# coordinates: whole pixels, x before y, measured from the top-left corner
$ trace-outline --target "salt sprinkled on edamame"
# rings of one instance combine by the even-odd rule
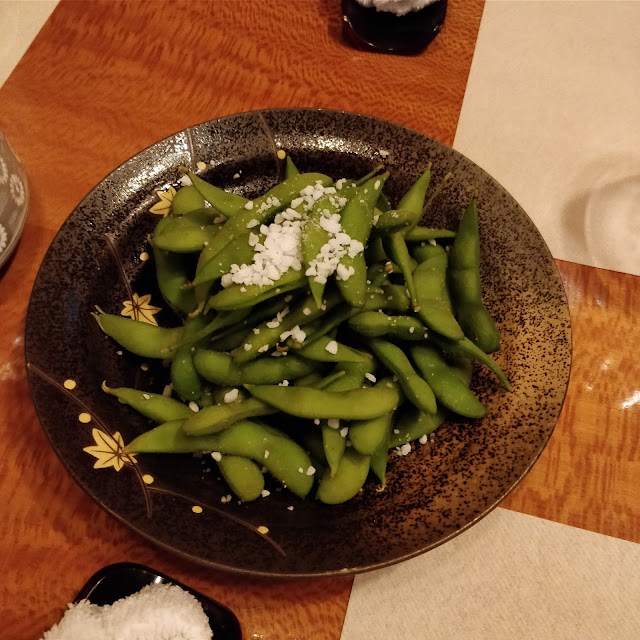
[[[225,394],[223,399],[226,404],[233,402],[238,399],[239,391],[236,387]]]

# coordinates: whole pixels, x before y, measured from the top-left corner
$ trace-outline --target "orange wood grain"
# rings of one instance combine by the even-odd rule
[[[62,1],[0,92],[0,125],[19,154],[28,173],[31,195],[29,219],[16,254],[0,273],[0,438],[3,444],[0,472],[0,636],[9,639],[35,638],[54,623],[89,575],[109,563],[127,560],[149,564],[223,602],[237,613],[248,639],[339,639],[352,581],[348,579],[291,582],[248,579],[198,568],[156,549],[101,510],[67,475],[42,433],[26,385],[22,336],[29,295],[39,264],[58,227],[86,192],[120,163],[154,141],[192,124],[234,112],[270,107],[301,106],[343,109],[390,119],[452,144],[483,7],[483,0],[450,0],[446,27],[425,53],[408,59],[352,50],[341,42],[339,0],[209,0],[202,2],[180,0]]]
[[[522,512],[640,543],[640,362],[634,349],[640,342],[640,277],[558,261],[570,306],[573,335],[573,358],[569,388],[560,418],[550,442],[531,472],[502,505]]]

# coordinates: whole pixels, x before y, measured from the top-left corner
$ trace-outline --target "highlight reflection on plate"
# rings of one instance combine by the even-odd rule
[[[565,294],[555,264],[536,227],[510,195],[491,177],[461,154],[419,133],[382,120],[345,112],[305,109],[284,109],[243,113],[200,124],[161,141],[136,155],[100,182],[74,210],[54,240],[37,275],[27,318],[26,355],[33,399],[45,433],[70,474],[107,511],[160,546],[205,565],[244,573],[283,576],[314,576],[361,572],[391,564],[431,549],[466,529],[497,505],[533,465],[553,431],[566,392],[571,356],[571,329]],[[118,346],[103,335],[90,315],[95,305],[117,314],[131,291],[160,302],[151,263],[140,259],[157,218],[148,211],[159,200],[155,193],[176,182],[178,166],[206,162],[205,178],[253,198],[281,179],[276,150],[285,148],[301,170],[321,171],[335,177],[364,175],[384,159],[392,175],[385,188],[393,204],[431,160],[436,184],[448,172],[454,174],[427,223],[455,229],[472,188],[479,194],[484,297],[504,341],[496,360],[509,374],[515,390],[507,394],[485,371],[476,371],[474,389],[491,413],[481,421],[448,421],[431,440],[405,457],[390,456],[387,489],[380,493],[372,480],[352,502],[328,507],[310,498],[303,501],[272,484],[270,497],[247,504],[220,501],[229,491],[202,460],[189,456],[138,455],[133,461],[123,455],[122,445],[149,427],[149,423],[101,391],[100,382],[161,391],[168,375],[160,364],[141,371],[142,360],[119,352]]]

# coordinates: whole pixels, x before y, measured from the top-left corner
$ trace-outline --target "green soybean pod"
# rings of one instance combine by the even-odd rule
[[[260,467],[254,462],[248,458],[240,456],[230,455],[223,455],[218,462],[218,466],[224,479],[227,483],[234,494],[243,502],[250,502],[260,497],[264,488],[264,477]]]
[[[389,175],[388,172],[378,176],[374,176],[363,185],[357,188],[353,196],[342,211],[341,220],[343,231],[349,235],[352,239],[366,245],[372,228],[375,204]],[[340,261],[339,269],[350,273],[349,278],[337,280],[338,287],[345,300],[353,307],[364,307],[367,287],[366,282],[366,273],[367,269],[364,252],[353,255],[346,254]]]
[[[345,452],[347,439],[342,429],[332,428],[327,421],[322,421],[321,426],[321,432],[324,455],[326,461],[329,468],[327,472],[331,475],[336,475],[340,462]]]
[[[413,274],[418,304],[417,312],[420,318],[427,327],[447,338],[458,340],[464,337],[464,333],[451,311],[446,284],[447,255],[444,249],[438,245],[428,245],[423,248],[426,255],[424,259]]]
[[[309,344],[305,344],[296,352],[302,357],[313,361],[324,362],[366,362],[368,358],[367,354],[340,343],[327,336],[321,336]]]
[[[194,353],[190,344],[177,348],[172,358],[171,365],[171,381],[175,392],[183,401],[188,402],[192,401],[199,402],[203,392],[203,383],[199,374],[194,365],[193,357]],[[187,318],[184,325],[183,339],[187,339],[196,334],[207,324],[207,320],[206,316],[199,315],[192,318]]]
[[[446,357],[454,359],[463,359],[468,358],[479,361],[490,369],[500,381],[505,389],[509,391],[513,388],[507,377],[495,361],[487,354],[470,340],[466,337],[460,340],[455,341],[433,335],[432,339],[443,351]]]
[[[189,172],[188,174],[193,186],[201,195],[217,211],[228,217],[234,216],[243,209],[248,200],[240,195],[229,192],[219,188],[202,179],[193,172]]]
[[[390,316],[383,313],[371,311],[364,311],[349,320],[349,326],[358,333],[366,337],[380,337],[386,335],[392,335],[408,341],[421,341],[425,339],[427,335],[427,331],[423,324],[416,318],[412,316]]]
[[[349,431],[349,438],[354,448],[363,455],[368,455],[372,456],[380,447],[384,445],[384,451],[387,452],[387,443],[393,416],[391,412],[380,417],[364,421],[354,421],[350,424]],[[395,386],[399,390],[398,384],[390,378],[379,380],[375,387],[381,387],[391,385]]]
[[[193,414],[192,410],[186,405],[172,398],[158,394],[125,387],[111,388],[103,381],[101,387],[103,391],[116,397],[122,403],[131,407],[144,416],[156,422],[165,422],[184,419]]]
[[[192,436],[201,436],[222,431],[238,421],[272,414],[277,411],[268,404],[253,398],[239,399],[230,402],[224,402],[206,407],[188,417],[183,424],[183,428],[186,434]]]
[[[367,478],[370,467],[370,457],[361,455],[352,448],[348,448],[342,457],[337,471],[334,476],[325,471],[320,480],[316,496],[321,502],[332,505],[344,503],[355,496],[363,486]]]
[[[399,413],[398,418],[390,435],[388,445],[390,449],[421,438],[432,433],[444,423],[445,413],[440,407],[435,414],[422,412],[417,408],[409,404]]]
[[[404,286],[400,285],[390,284],[382,287],[382,293],[376,291],[368,290],[366,294],[364,309],[368,311],[373,310],[377,311],[382,310],[403,313],[409,311],[410,307],[410,301]]]
[[[451,230],[436,228],[431,228],[418,226],[406,232],[405,237],[405,241],[413,243],[426,242],[430,240],[447,239],[451,239],[456,237],[456,232]]]
[[[415,216],[414,212],[407,209],[390,209],[379,214],[377,219],[374,218],[374,227],[378,237],[382,239],[385,238],[383,234],[387,234],[404,231],[410,228],[414,222]]]
[[[171,213],[174,215],[184,215],[196,210],[205,208],[205,200],[195,187],[191,185],[186,185],[179,188],[176,192],[171,203]]]
[[[370,460],[370,470],[379,480],[382,488],[386,487],[386,472],[388,460],[389,436],[390,431],[388,431],[386,438],[383,439],[380,445],[372,454]],[[391,427],[392,421],[389,424],[389,430]]]
[[[460,415],[471,418],[483,418],[487,413],[487,409],[476,397],[473,393],[461,379],[459,374],[450,367],[438,349],[427,345],[420,345],[411,348],[411,356],[418,369],[433,391],[436,398],[442,405]]]
[[[409,360],[400,347],[380,339],[370,339],[369,345],[376,356],[385,366],[397,376],[401,387],[406,399],[423,411],[429,413],[436,413],[436,400],[432,390],[427,382],[417,374]]]
[[[286,156],[285,173],[285,179],[288,179],[294,176],[299,175],[300,172],[289,155]]]
[[[448,280],[454,309],[459,323],[467,337],[486,353],[492,353],[500,349],[500,336],[492,318],[482,301],[480,271],[480,241],[478,225],[477,201],[474,197],[463,214],[456,237],[451,248],[449,259]]]
[[[185,286],[189,283],[188,266],[183,255],[169,252],[158,248],[155,244],[151,242],[154,258],[157,284],[163,297],[169,306],[183,314],[189,314],[196,309],[197,303],[194,290]]]
[[[321,197],[315,202],[311,211],[308,215],[301,232],[301,251],[305,273],[309,271],[308,280],[310,289],[317,306],[321,306],[325,286],[326,278],[318,278],[317,265],[313,264],[320,254],[323,246],[329,242],[331,235],[324,227],[327,217],[337,213],[345,206],[348,200],[353,194],[355,187],[344,186],[341,190],[333,194],[327,194]]]
[[[313,484],[313,468],[307,452],[283,432],[270,426],[245,420],[233,424],[220,433],[197,437],[186,435],[182,428],[182,421],[168,422],[142,434],[125,447],[125,453],[188,453],[210,451],[247,457],[264,466],[277,479],[285,484],[293,493],[302,498],[307,495]]]
[[[213,215],[210,209],[195,210],[182,216],[172,217],[168,223],[155,231],[152,239],[153,245],[160,249],[176,253],[194,253],[202,250],[211,239],[213,234],[220,226],[212,224]]]
[[[156,359],[165,359],[171,357],[182,337],[183,333],[183,327],[165,328],[121,316],[102,313],[92,313],[103,332],[112,338],[126,350],[138,356]]]
[[[318,308],[311,294],[304,297],[286,314],[282,313],[261,324],[248,333],[245,340],[232,353],[234,360],[239,363],[246,362],[255,358],[274,347],[281,341],[280,336],[298,326],[303,327],[314,321],[339,303],[342,297],[336,292],[329,292],[325,299],[323,307]]]
[[[324,419],[335,418],[349,420],[367,419],[379,416],[395,409],[402,400],[397,390],[390,387],[354,389],[349,391],[339,392],[313,389],[306,387],[286,387],[267,385],[244,385],[252,396],[290,415],[312,419]]]
[[[341,459],[346,448],[346,434],[344,430],[344,422],[341,428],[339,420],[321,420],[320,424],[324,457],[332,475],[336,473]],[[338,392],[361,388],[364,382],[366,374],[372,372],[374,366],[373,357],[368,354],[368,361],[359,363],[340,363],[336,368],[338,373],[343,373],[341,377],[324,388],[330,391]]]
[[[307,278],[302,272],[290,269],[271,285],[243,285],[235,284],[221,290],[209,299],[208,307],[217,310],[235,310],[250,307],[283,293],[305,288],[307,284]]]
[[[293,354],[285,357],[274,358],[270,356],[258,358],[243,364],[237,364],[229,354],[210,350],[200,350],[194,356],[194,363],[197,370],[205,379],[218,385],[236,386],[246,384],[277,384],[285,380],[294,380],[312,372],[317,368],[315,364]]]
[[[241,265],[251,263],[254,255],[254,249],[249,243],[249,233],[245,233],[235,238],[224,248],[217,255],[211,256],[208,250],[208,244],[201,253],[202,263],[199,259],[196,269],[196,276],[193,280],[193,285],[199,285],[205,283],[211,283],[217,281],[224,275],[230,272],[233,264]]]

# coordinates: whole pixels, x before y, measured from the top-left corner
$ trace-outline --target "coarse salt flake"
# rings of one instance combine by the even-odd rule
[[[188,405],[190,410],[196,413],[201,409],[199,407],[194,401],[190,401]]]
[[[372,383],[374,383],[375,384],[377,379],[376,378],[372,373],[366,373],[365,376],[366,379]]]
[[[331,354],[336,355],[338,350],[338,343],[334,340],[332,340],[326,345],[325,350]]]
[[[217,462],[220,462],[222,458],[222,454],[219,452],[215,451],[211,453],[211,457]]]
[[[340,431],[340,435],[344,438],[347,436],[348,432],[348,427],[343,427]]]
[[[328,426],[333,429],[338,429],[340,425],[340,420],[336,418],[329,418],[327,422]]]
[[[419,439],[419,443],[425,445],[428,439],[428,438],[427,434],[423,434]]]
[[[229,403],[233,402],[238,399],[239,391],[237,388],[234,388],[229,391],[225,394],[223,399],[225,403]]]

